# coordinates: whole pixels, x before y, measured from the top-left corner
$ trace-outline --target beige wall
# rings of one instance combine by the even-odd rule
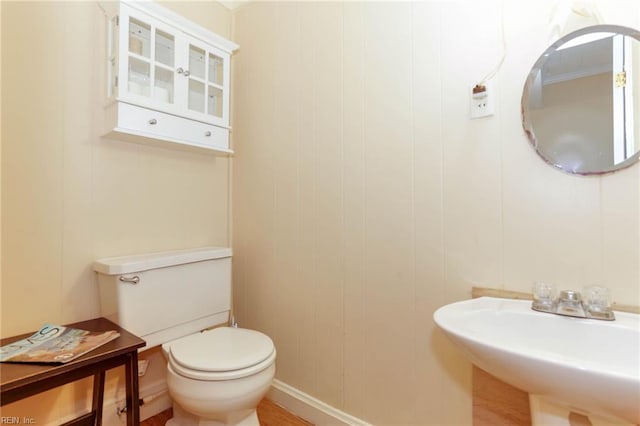
[[[639,305],[639,167],[602,177],[578,177],[564,174],[546,165],[529,146],[520,123],[520,95],[529,69],[549,43],[549,20],[554,0],[512,2],[255,2],[233,12],[233,39],[242,46],[233,63],[234,117],[233,225],[235,310],[241,325],[262,330],[274,338],[278,351],[277,378],[338,408],[376,424],[471,424],[470,367],[433,327],[432,312],[441,305],[469,297],[472,285],[529,291],[534,280],[548,280],[565,289],[597,283],[611,287],[615,301]],[[495,79],[496,115],[488,119],[468,120],[469,89],[496,66],[501,56],[500,24],[504,25],[508,55]],[[607,22],[638,27],[637,1],[613,6],[598,2]]]
[[[229,160],[221,157],[138,145],[101,138],[104,37],[103,15],[96,2],[2,2],[2,259],[1,336],[7,336],[36,329],[45,322],[64,323],[99,316],[97,283],[90,265],[95,258],[141,252],[229,244]],[[85,387],[78,385],[3,408],[3,415],[27,415],[36,418],[38,424],[55,423],[84,402]],[[169,2],[164,4],[225,37],[230,37],[230,13],[216,2]]]

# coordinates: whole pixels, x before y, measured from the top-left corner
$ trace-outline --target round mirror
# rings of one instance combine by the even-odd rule
[[[606,173],[621,169],[637,162],[640,152],[640,32],[631,28],[609,25],[599,25],[582,29],[563,37],[548,48],[534,65],[526,81],[522,97],[522,117],[524,130],[537,153],[548,163],[566,172],[585,175]]]

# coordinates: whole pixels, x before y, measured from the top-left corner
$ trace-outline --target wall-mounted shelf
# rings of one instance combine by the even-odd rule
[[[184,149],[208,150],[223,154],[230,154],[229,141],[230,57],[238,45],[199,26],[153,2],[134,2],[123,1],[114,3],[107,2],[103,5],[108,17],[107,78],[105,136],[138,143],[169,146]]]

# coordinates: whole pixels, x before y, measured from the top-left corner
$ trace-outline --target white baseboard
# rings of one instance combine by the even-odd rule
[[[371,426],[370,424],[331,406],[281,381],[275,379],[272,386],[267,395],[270,400],[286,409],[288,411],[318,426]]]
[[[363,420],[348,414],[317,399],[283,382],[275,379],[267,395],[270,400],[296,415],[318,426],[373,426]],[[150,396],[155,396],[152,400],[143,404],[140,408],[140,419],[144,420],[168,409],[173,406],[164,381],[157,381],[139,390],[141,398],[146,399]],[[103,410],[103,426],[121,426],[126,424],[126,414],[118,415],[118,408],[125,404],[121,398],[110,398],[105,400]],[[56,425],[82,414],[78,413],[70,418],[61,419]],[[54,423],[45,426],[54,426]]]

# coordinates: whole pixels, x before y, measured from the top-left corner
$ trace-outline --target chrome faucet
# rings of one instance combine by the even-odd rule
[[[532,309],[537,311],[573,317],[606,320],[610,321],[615,320],[615,316],[610,306],[608,289],[601,287],[593,286],[585,288],[586,300],[584,300],[579,292],[572,290],[563,290],[557,298],[554,298],[555,290],[553,286],[549,284],[539,283],[534,284],[534,299],[531,306]]]

